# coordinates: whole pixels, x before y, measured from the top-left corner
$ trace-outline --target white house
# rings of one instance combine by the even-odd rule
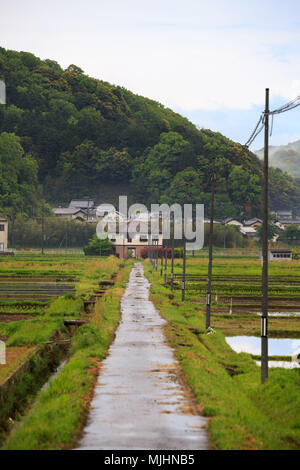
[[[239,227],[239,228],[243,226],[243,224],[237,220],[233,218],[226,218],[223,222],[224,224],[229,225],[233,225]]]
[[[137,232],[137,233],[131,235],[131,236],[123,234],[109,234],[108,237],[114,247],[114,253],[122,258],[126,258],[130,255],[134,258],[141,258],[142,253],[145,248],[149,249],[150,246],[154,246],[159,248],[162,247],[163,241],[163,235],[159,234],[155,235],[145,234]]]
[[[0,252],[5,252],[7,251],[8,231],[8,221],[1,213],[0,216]]]
[[[292,260],[292,250],[288,249],[269,249],[268,252],[268,260],[271,261],[285,261]],[[262,261],[262,254],[260,251],[260,258]]]
[[[252,238],[256,237],[257,233],[255,228],[250,226],[249,227],[245,226],[241,226],[240,229],[241,234],[248,237],[252,237]]]

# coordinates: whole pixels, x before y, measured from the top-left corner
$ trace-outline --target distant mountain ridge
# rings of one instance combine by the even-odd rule
[[[276,146],[269,146],[269,162],[271,166],[276,167],[291,174],[294,178],[300,178],[300,140],[289,143],[288,145]],[[264,149],[261,149],[254,152],[260,159],[263,159],[264,153]]]

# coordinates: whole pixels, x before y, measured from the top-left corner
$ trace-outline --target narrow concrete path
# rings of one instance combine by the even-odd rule
[[[181,449],[185,450],[208,449],[209,442],[206,430],[207,419],[197,414],[194,398],[188,388],[181,382],[179,368],[172,349],[167,343],[163,331],[164,321],[149,300],[149,281],[145,278],[141,263],[135,263],[130,275],[130,279],[121,303],[122,319],[117,331],[115,340],[110,349],[109,354],[103,363],[91,407],[88,422],[79,445],[80,449],[111,449],[177,450]]]

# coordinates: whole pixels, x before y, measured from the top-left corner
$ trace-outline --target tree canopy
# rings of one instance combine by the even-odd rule
[[[74,197],[89,196],[99,200],[102,196],[102,188],[108,185],[117,189],[124,184],[139,202],[154,203],[165,201],[181,201],[205,203],[208,210],[212,166],[216,173],[216,212],[220,218],[231,215],[240,216],[245,212],[250,216],[260,215],[260,199],[262,167],[258,158],[244,147],[211,130],[198,128],[188,120],[157,102],[134,94],[124,88],[87,76],[79,66],[72,64],[64,70],[55,60],[42,60],[30,53],[13,51],[0,48],[0,78],[6,82],[7,106],[0,105],[0,210],[9,215],[17,211],[27,214],[38,211],[42,193],[49,202],[57,204]],[[291,176],[277,169],[270,169],[270,200],[272,209],[298,208],[300,200],[300,187]]]

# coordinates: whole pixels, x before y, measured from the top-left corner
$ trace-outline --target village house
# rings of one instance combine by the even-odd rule
[[[238,227],[240,228],[244,225],[241,222],[233,218],[226,218],[222,223],[226,225],[233,225]]]
[[[8,221],[1,213],[0,216],[0,252],[3,253],[7,252],[8,232]]]
[[[70,203],[69,204],[69,208],[74,208],[81,209],[86,211],[90,210],[94,208],[94,201],[88,198],[85,198],[81,199],[72,199]]]
[[[89,221],[90,215],[94,209],[94,201],[88,198],[81,199],[74,199],[70,202],[68,207],[61,207],[53,208],[53,211],[57,217],[62,217],[70,219],[70,220]]]
[[[244,221],[243,226],[245,227],[249,227],[256,228],[261,225],[262,225],[262,220],[258,218],[251,218],[253,219],[246,220]]]
[[[276,225],[280,227],[280,228],[284,230],[287,226],[291,225],[295,225],[299,227],[297,228],[300,228],[300,219],[298,218],[294,218],[296,219],[281,219],[276,221],[275,224]]]
[[[255,228],[250,226],[241,226],[240,229],[241,234],[244,236],[254,238],[257,236],[257,233]]]
[[[292,250],[290,249],[269,249],[268,252],[268,260],[271,261],[280,261],[287,260],[285,261],[292,260]],[[260,260],[262,260],[262,252],[260,252]]]
[[[293,216],[292,211],[276,211],[274,214],[277,220],[289,220],[293,219]]]
[[[156,247],[161,248],[163,243],[163,234],[154,235],[144,234],[137,232],[131,237],[127,234],[109,234],[108,237],[113,245],[113,251],[115,255],[121,258],[125,258],[129,257],[136,258],[142,258],[142,252],[146,249],[148,250],[151,245],[155,245]]]
[[[88,215],[86,211],[75,207],[69,207],[67,208],[60,207],[56,208],[53,208],[53,213],[58,217],[68,218],[66,219],[74,220],[87,221]]]
[[[103,216],[99,214],[95,205],[94,201],[88,198],[82,199],[74,199],[70,202],[68,207],[62,207],[60,206],[53,209],[54,214],[58,217],[62,217],[67,218],[71,220],[78,220],[92,223],[101,220],[105,219],[106,222],[116,221],[116,224],[127,220],[124,215],[115,210],[112,210],[112,206],[109,204],[106,205],[104,204],[101,205],[101,211],[106,212]]]

